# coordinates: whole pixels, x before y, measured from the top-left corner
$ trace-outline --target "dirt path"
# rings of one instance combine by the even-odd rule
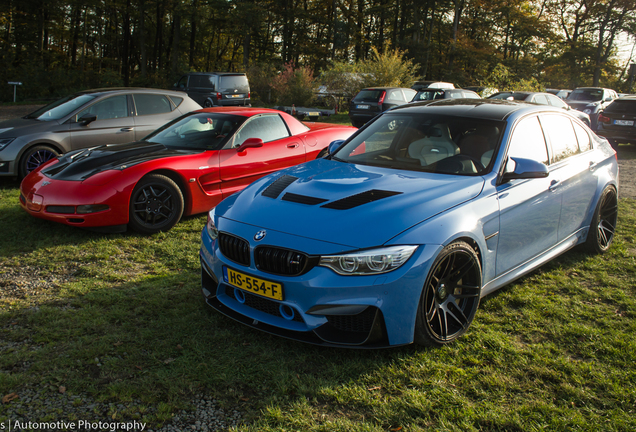
[[[621,146],[618,153],[620,189],[620,198],[636,198],[636,146]],[[21,117],[30,113],[41,107],[41,105],[18,105],[14,106],[0,106],[0,121],[13,118]]]

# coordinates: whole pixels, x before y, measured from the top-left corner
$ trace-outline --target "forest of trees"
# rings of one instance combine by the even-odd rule
[[[499,64],[519,79],[535,79],[546,87],[569,88],[584,85],[604,85],[626,92],[628,62],[616,56],[618,37],[633,42],[636,34],[636,1],[632,0],[27,0],[0,0],[0,78],[4,83],[0,88],[0,101],[12,100],[13,89],[6,81],[20,80],[24,85],[18,90],[23,97],[46,98],[86,88],[118,85],[168,87],[185,71],[246,71],[253,82],[267,82],[288,64],[310,69],[316,78],[335,63],[363,61],[376,51],[399,50],[415,65],[421,78],[449,81],[464,85],[480,85]]]

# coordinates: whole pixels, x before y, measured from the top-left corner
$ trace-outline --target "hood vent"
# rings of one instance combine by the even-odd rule
[[[310,205],[316,205],[324,203],[329,200],[325,199],[319,198],[291,193],[287,192],[282,198],[282,200],[287,201],[303,204]]]
[[[299,178],[287,175],[283,175],[270,184],[262,193],[263,196],[275,199],[291,184]]]
[[[339,210],[347,210],[361,205],[397,195],[402,194],[402,192],[379,190],[371,190],[354,195],[323,205],[322,207]]]

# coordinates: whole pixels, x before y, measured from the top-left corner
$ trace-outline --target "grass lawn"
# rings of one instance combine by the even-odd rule
[[[313,347],[251,330],[207,308],[200,294],[199,237],[207,216],[187,218],[169,232],[146,238],[133,233],[110,235],[98,234],[30,218],[19,208],[17,183],[2,179],[0,189],[0,396],[20,392],[25,385],[39,386],[55,394],[62,385],[69,394],[88,394],[96,400],[117,403],[139,400],[158,410],[125,414],[160,426],[198,395],[209,395],[226,407],[237,407],[247,415],[240,431],[636,431],[636,200],[621,199],[618,236],[610,252],[601,257],[571,251],[513,284],[483,299],[470,332],[456,343],[442,348],[426,349],[413,346],[373,351]],[[3,419],[4,405],[0,404],[0,425]]]

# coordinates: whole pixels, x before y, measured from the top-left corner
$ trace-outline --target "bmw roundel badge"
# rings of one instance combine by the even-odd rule
[[[258,231],[254,236],[254,240],[256,241],[259,241],[263,239],[266,235],[266,231],[264,230],[260,230],[262,231]]]

